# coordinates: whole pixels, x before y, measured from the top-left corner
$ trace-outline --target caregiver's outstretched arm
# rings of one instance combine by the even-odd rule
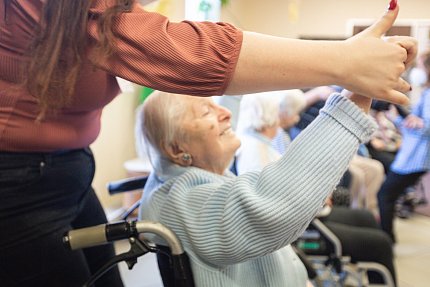
[[[364,95],[371,98],[380,99],[400,104],[406,104],[409,100],[403,93],[410,91],[410,85],[400,77],[405,70],[407,65],[415,58],[417,50],[417,44],[415,39],[410,37],[390,37],[382,39],[383,35],[391,28],[398,14],[399,10],[398,4],[393,10],[387,10],[383,16],[370,27],[362,32],[344,41],[312,41],[288,39],[248,32],[244,32],[242,47],[234,76],[225,94],[240,94],[273,89],[285,89],[293,87],[304,87],[334,84],[339,85],[355,93]]]

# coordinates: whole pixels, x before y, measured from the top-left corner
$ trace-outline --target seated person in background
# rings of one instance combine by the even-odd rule
[[[401,132],[402,136],[402,143],[394,161],[378,194],[378,201],[381,219],[381,226],[383,230],[389,234],[395,242],[395,236],[393,226],[395,208],[395,204],[400,195],[409,187],[415,185],[424,174],[430,170],[430,72],[430,50],[422,55],[417,59],[422,63],[427,79],[426,88],[423,92],[418,102],[414,107],[409,115],[404,118],[399,115],[392,115],[391,118]],[[393,108],[392,112],[397,112]]]
[[[335,87],[327,86],[314,87],[316,88],[309,89],[304,92],[305,106],[302,112],[299,117],[299,121],[292,127],[290,129],[290,135],[292,139],[293,139],[313,121],[319,114],[320,109],[323,107],[327,99],[332,93],[341,91],[334,88]]]
[[[238,152],[236,161],[238,174],[245,174],[250,171],[261,171],[265,166],[281,157],[282,153],[276,147],[284,148],[285,145],[289,145],[288,139],[282,146],[280,137],[276,135],[275,131],[280,129],[280,124],[287,128],[297,122],[300,109],[305,104],[303,94],[289,91],[279,91],[277,92],[253,94],[243,96],[240,108],[238,124],[241,142],[241,146]],[[330,198],[328,198],[324,216],[320,218],[326,225],[341,241],[344,255],[350,256],[353,262],[362,261],[376,262],[385,266],[390,272],[395,283],[396,275],[393,260],[392,242],[388,236],[380,230],[378,224],[372,214],[364,209],[353,209],[336,206],[332,206]],[[373,273],[368,275],[372,283],[382,283],[380,278]],[[303,155],[311,151],[303,151]],[[282,99],[277,101],[276,96]],[[313,177],[319,176],[314,173]]]
[[[277,137],[281,137],[281,141],[289,141],[288,135],[284,132],[280,126],[279,108],[281,97],[285,94],[281,91],[263,93],[247,95],[243,95],[240,105],[239,117],[237,131],[241,142],[241,146],[237,152],[236,161],[236,169],[238,174],[242,174],[246,171],[261,170],[263,166],[280,158],[279,152],[272,147],[272,141]]]
[[[392,106],[388,103],[379,101],[375,101],[372,105],[370,115],[374,117],[378,126],[378,128],[374,136],[366,145],[369,153],[372,158],[379,161],[383,164],[385,173],[387,173],[391,164],[394,160],[396,154],[401,144],[401,135],[393,123],[387,118],[386,113]]]
[[[291,142],[290,130],[297,124],[300,119],[300,114],[306,106],[306,100],[303,91],[297,89],[293,90],[288,90],[282,91],[279,107],[279,124],[280,128],[276,136],[272,141],[272,145],[279,153],[284,154],[287,147]]]
[[[356,154],[351,161],[349,168],[351,175],[351,184],[350,188],[352,199],[351,206],[355,208],[366,208],[374,214],[375,218],[379,219],[378,205],[377,198],[377,194],[385,176],[383,165],[379,161],[363,156]]]
[[[351,206],[355,208],[367,208],[374,214],[375,218],[379,218],[378,212],[377,193],[384,179],[384,170],[383,166],[379,161],[363,156],[356,154],[351,161],[348,170],[351,175],[350,180],[350,184],[348,187],[351,193]],[[314,120],[323,106],[326,100],[331,93],[342,90],[340,87],[332,86],[324,86],[307,90],[304,95],[306,100],[306,109],[301,113],[299,122],[291,129],[293,138],[296,136]]]
[[[145,102],[142,117],[143,121],[142,130],[150,151],[149,155],[154,168],[145,187],[140,213],[142,219],[160,222],[170,228],[177,234],[189,256],[196,286],[269,286],[273,287],[305,286],[307,279],[306,271],[299,259],[290,261],[290,251],[284,248],[298,238],[317,214],[345,171],[359,144],[368,140],[377,125],[364,113],[370,106],[370,99],[357,95],[352,95],[348,98],[337,94],[329,98],[319,117],[290,145],[287,152],[278,160],[268,165],[260,171],[247,173],[236,177],[227,170],[241,143],[230,127],[231,112],[213,103],[212,99],[162,93],[151,95]],[[160,238],[150,238],[161,245]]]

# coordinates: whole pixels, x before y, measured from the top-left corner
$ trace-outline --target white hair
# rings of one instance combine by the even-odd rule
[[[280,100],[278,92],[263,92],[265,93],[260,93],[244,95],[242,98],[240,105],[238,128],[237,127],[238,132],[243,132],[248,129],[251,129],[257,131],[261,131],[265,128],[272,127],[276,125],[279,121],[279,102]]]
[[[288,116],[292,116],[300,114],[302,111],[306,106],[306,100],[304,96],[304,92],[298,89],[294,89],[292,90],[288,90],[282,91],[282,98],[280,102],[280,112],[285,114]]]
[[[180,127],[181,123],[181,119],[184,115],[185,111],[185,107],[181,99],[182,95],[172,94],[158,91],[154,91],[145,101],[138,112],[136,127],[136,136],[138,140],[144,139],[144,145],[140,146],[146,148],[146,152],[154,169],[158,170],[162,168],[162,162],[167,159],[166,151],[166,147],[178,141],[184,140],[185,136]]]

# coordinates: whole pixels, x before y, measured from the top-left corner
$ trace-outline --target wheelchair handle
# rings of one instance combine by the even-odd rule
[[[132,222],[122,221],[120,222],[103,224],[95,226],[73,230],[66,233],[63,237],[63,242],[69,249],[74,250],[105,244],[116,240],[125,239],[135,236],[141,233],[152,233],[158,235],[166,241],[171,250],[172,255],[180,255],[184,253],[182,245],[177,237],[172,230],[157,222],[147,221],[134,221]]]

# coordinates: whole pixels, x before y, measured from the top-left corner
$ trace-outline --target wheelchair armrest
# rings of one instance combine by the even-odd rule
[[[340,241],[336,235],[329,229],[325,226],[323,222],[316,218],[314,218],[314,219],[311,223],[311,225],[315,227],[322,235],[322,236],[330,242],[333,246],[334,250],[334,254],[337,258],[341,258],[342,256],[342,245]]]
[[[113,195],[118,193],[130,191],[138,189],[143,189],[148,179],[148,176],[143,176],[139,177],[129,178],[112,182],[108,183],[107,187],[107,191],[108,189],[110,195]]]
[[[157,245],[158,252],[157,253],[157,261],[161,277],[163,282],[163,286],[168,287],[194,287],[194,281],[190,263],[188,255],[185,252],[181,254],[174,255],[169,247],[160,245]]]

